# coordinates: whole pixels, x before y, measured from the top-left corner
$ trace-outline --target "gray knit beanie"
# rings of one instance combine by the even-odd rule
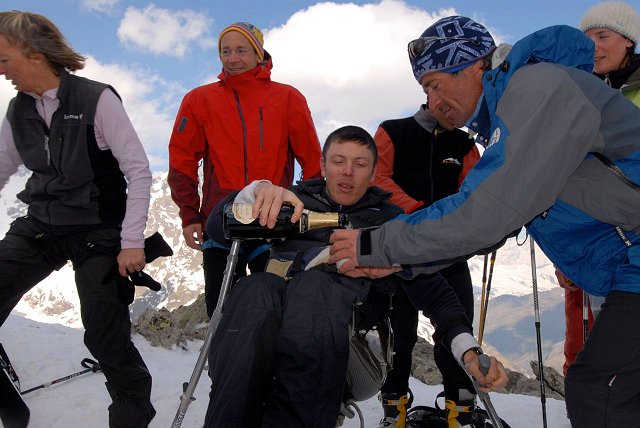
[[[632,6],[625,2],[615,1],[617,2],[605,2],[592,6],[583,16],[578,27],[584,32],[593,28],[604,28],[609,29],[629,39],[636,45],[640,39],[640,16]]]

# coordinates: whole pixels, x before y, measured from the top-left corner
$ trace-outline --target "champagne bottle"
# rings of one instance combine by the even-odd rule
[[[260,225],[259,220],[251,217],[252,204],[234,204],[230,203],[224,206],[223,221],[224,234],[227,239],[240,239],[244,240],[255,239],[282,239],[314,229],[329,227],[348,227],[350,223],[347,214],[333,212],[323,213],[304,209],[301,218],[295,223],[290,222],[295,208],[289,205],[283,205],[277,217],[275,226],[271,228]]]

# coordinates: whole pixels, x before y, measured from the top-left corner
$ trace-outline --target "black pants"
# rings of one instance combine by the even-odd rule
[[[203,250],[203,267],[205,283],[205,298],[207,314],[211,317],[216,307],[221,288],[229,250],[218,248],[208,248]],[[234,280],[246,276],[247,264],[251,272],[259,272],[264,270],[269,253],[267,250],[251,259],[248,263],[246,254],[239,255],[235,271]],[[251,247],[244,246],[241,248],[251,250]]]
[[[113,401],[109,408],[109,427],[146,427],[155,414],[150,398],[151,388],[151,376],[140,355],[129,337],[131,326],[128,307],[119,300],[116,282],[101,284],[102,279],[116,261],[114,256],[96,253],[85,244],[93,243],[106,248],[119,246],[120,238],[118,229],[102,229],[55,236],[48,234],[45,225],[35,220],[25,217],[14,221],[5,237],[0,243],[0,325],[4,323],[13,308],[24,294],[55,270],[60,269],[69,259],[73,262],[76,284],[81,305],[81,318],[85,328],[84,341],[88,349],[100,364],[107,381],[106,386]]]
[[[396,393],[405,394],[408,390],[409,378],[411,374],[412,358],[413,349],[417,339],[418,312],[409,299],[404,287],[398,287],[392,301],[392,309],[390,315],[391,326],[394,334],[393,341],[393,369],[387,373],[387,377],[384,384],[380,390],[384,393]]]
[[[465,371],[455,359],[450,351],[442,343],[436,342],[434,346],[434,355],[435,361],[443,377],[443,382],[446,399],[451,399],[458,402],[458,389],[466,389],[475,394],[472,382]],[[466,262],[458,262],[440,271],[440,273],[453,289],[461,304],[469,321],[472,323],[474,318],[474,300],[472,283],[468,266]]]
[[[418,277],[414,281],[406,282],[404,288],[407,293],[398,292],[394,298],[394,308],[391,319],[392,327],[394,331],[394,367],[388,374],[387,379],[381,392],[405,393],[408,389],[408,382],[411,371],[412,351],[417,339],[418,311],[431,312],[434,297],[438,294],[434,289],[444,287],[451,287],[456,295],[469,321],[473,320],[474,309],[473,290],[469,270],[466,262],[458,262],[440,271],[440,275],[430,275],[428,279]],[[434,355],[435,361],[443,377],[443,381],[446,398],[458,401],[458,389],[467,389],[473,392],[473,386],[467,374],[460,366],[449,349],[437,340],[434,347]],[[442,284],[446,280],[447,284]]]
[[[206,428],[246,428],[250,427],[289,428],[334,428],[343,395],[349,349],[349,325],[353,304],[364,300],[369,289],[367,280],[356,280],[333,273],[311,270],[295,275],[288,284],[278,276],[268,273],[257,273],[241,279],[232,289],[225,304],[222,320],[212,342],[209,360],[212,388],[205,421]]]
[[[569,369],[565,380],[566,404],[569,418],[573,427],[587,428],[606,427],[640,427],[640,294],[616,291],[611,293],[606,299],[583,348]]]

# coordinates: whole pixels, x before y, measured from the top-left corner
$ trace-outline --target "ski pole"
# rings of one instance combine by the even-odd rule
[[[21,392],[21,395],[24,395],[39,389],[42,389],[50,386],[79,376],[90,372],[94,373],[101,370],[100,364],[92,359],[86,358],[81,361],[81,365],[86,368],[86,369],[70,375],[44,383],[40,385]]]
[[[583,309],[582,313],[583,317],[583,347],[587,340],[589,329],[588,330],[589,310],[589,298],[588,293],[582,290],[583,300]]]
[[[541,334],[541,329],[538,296],[535,252],[535,245],[533,237],[530,236],[531,265],[532,269],[532,279],[534,302],[535,324],[537,345],[538,363],[538,367],[540,378],[540,385],[541,401],[543,421],[543,427],[547,428],[546,405],[546,401],[542,355]]]
[[[482,280],[481,297],[480,306],[480,316],[479,325],[478,342],[481,347],[482,346],[483,332],[484,328],[483,317],[485,302],[486,287],[487,281],[488,258],[488,254],[485,254],[484,257],[483,269]]]
[[[222,317],[222,308],[228,291],[232,282],[238,258],[240,243],[240,239],[234,239],[228,256],[223,278],[222,286],[214,312],[211,318],[206,337],[190,379],[182,394],[180,404],[171,426],[173,428],[177,428],[181,427],[189,405],[194,400],[193,395],[207,359],[212,340]]]
[[[480,392],[478,388],[477,382],[474,378],[474,386],[478,395],[484,406],[492,422],[494,428],[503,428],[502,420],[498,416],[496,411],[492,403],[488,393]],[[491,361],[490,357],[485,354],[479,354],[478,357],[479,367],[482,373],[485,375],[488,373],[490,367]]]
[[[483,336],[487,313],[488,311],[489,296],[491,287],[492,276],[496,258],[497,250],[492,252],[491,257],[489,271],[488,281],[485,281],[486,268],[486,264],[487,260],[485,255],[485,263],[483,275],[483,282],[482,297],[480,318],[479,333],[478,343],[482,347]],[[486,294],[485,291],[485,283],[486,285]]]

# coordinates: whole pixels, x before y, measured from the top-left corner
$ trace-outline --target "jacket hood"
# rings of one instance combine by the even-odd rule
[[[256,67],[243,73],[236,75],[230,75],[223,68],[218,77],[220,81],[233,83],[256,79],[261,80],[270,80],[271,71],[273,67],[273,63],[271,55],[265,50],[265,57],[263,62],[258,64]]]
[[[535,32],[515,43],[510,52],[502,63],[494,69],[484,73],[482,82],[483,88],[483,96],[475,116],[469,122],[469,127],[486,138],[490,135],[490,123],[488,123],[488,112],[495,112],[500,97],[504,92],[512,75],[522,67],[542,62],[549,62],[579,69],[591,74],[593,69],[594,43],[578,29],[563,24],[542,29]]]

